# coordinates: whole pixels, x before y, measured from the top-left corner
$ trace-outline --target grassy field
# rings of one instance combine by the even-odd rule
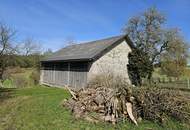
[[[152,77],[152,81],[157,84],[155,85],[161,87],[167,88],[165,87],[173,88],[177,89],[177,88],[181,89],[181,88],[185,89],[189,89],[190,91],[190,69],[188,66],[185,71],[184,75],[180,76],[177,80],[175,77],[168,77],[168,76],[161,73],[161,69],[160,68],[156,68],[153,73]]]
[[[127,122],[115,125],[116,126],[106,123],[101,123],[95,124],[87,122],[82,120],[78,120],[74,119],[69,110],[67,110],[60,105],[61,101],[66,98],[69,98],[69,94],[65,90],[57,88],[53,88],[43,87],[37,86],[39,87],[28,88],[12,89],[8,88],[0,89],[0,130],[17,130],[15,129],[22,130],[91,130],[95,129],[100,130],[122,129],[129,130],[186,130],[190,129],[190,126],[171,120],[162,126],[156,123],[145,121],[141,122],[138,127],[131,123]]]

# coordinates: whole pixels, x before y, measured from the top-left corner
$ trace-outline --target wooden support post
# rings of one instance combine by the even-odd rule
[[[68,79],[67,84],[69,87],[70,83],[69,85],[70,79],[70,63],[68,61]]]
[[[53,67],[53,82],[55,85],[56,80],[56,76],[55,78],[56,72],[55,73],[56,69],[56,64],[54,64]]]
[[[40,85],[42,85],[44,80],[43,81],[44,75],[44,68],[40,70],[40,82],[39,80]]]

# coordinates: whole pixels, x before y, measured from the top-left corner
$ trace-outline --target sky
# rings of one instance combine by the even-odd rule
[[[171,28],[179,28],[182,34],[187,41],[190,42],[190,0],[0,0],[0,21],[6,24],[12,28],[17,31],[16,38],[19,42],[27,38],[32,38],[40,43],[45,49],[49,48],[54,51],[64,47],[65,39],[72,38],[78,42],[85,42],[122,34],[122,29],[127,22],[130,18],[143,12],[148,8],[152,6],[156,7],[159,11],[165,15],[167,19],[166,27]]]

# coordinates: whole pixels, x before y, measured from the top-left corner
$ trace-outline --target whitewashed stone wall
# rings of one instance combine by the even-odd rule
[[[101,57],[96,61],[92,64],[88,74],[88,81],[92,80],[95,76],[103,74],[113,74],[115,76],[119,76],[123,78],[130,84],[131,84],[130,80],[129,79],[127,67],[128,61],[128,55],[131,51],[131,49],[127,43],[125,42],[127,41],[124,41],[118,45],[107,53]]]

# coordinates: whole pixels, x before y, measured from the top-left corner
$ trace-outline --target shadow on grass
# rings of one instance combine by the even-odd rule
[[[0,88],[0,103],[9,98],[13,97],[13,93],[14,93],[16,89],[14,88]]]

